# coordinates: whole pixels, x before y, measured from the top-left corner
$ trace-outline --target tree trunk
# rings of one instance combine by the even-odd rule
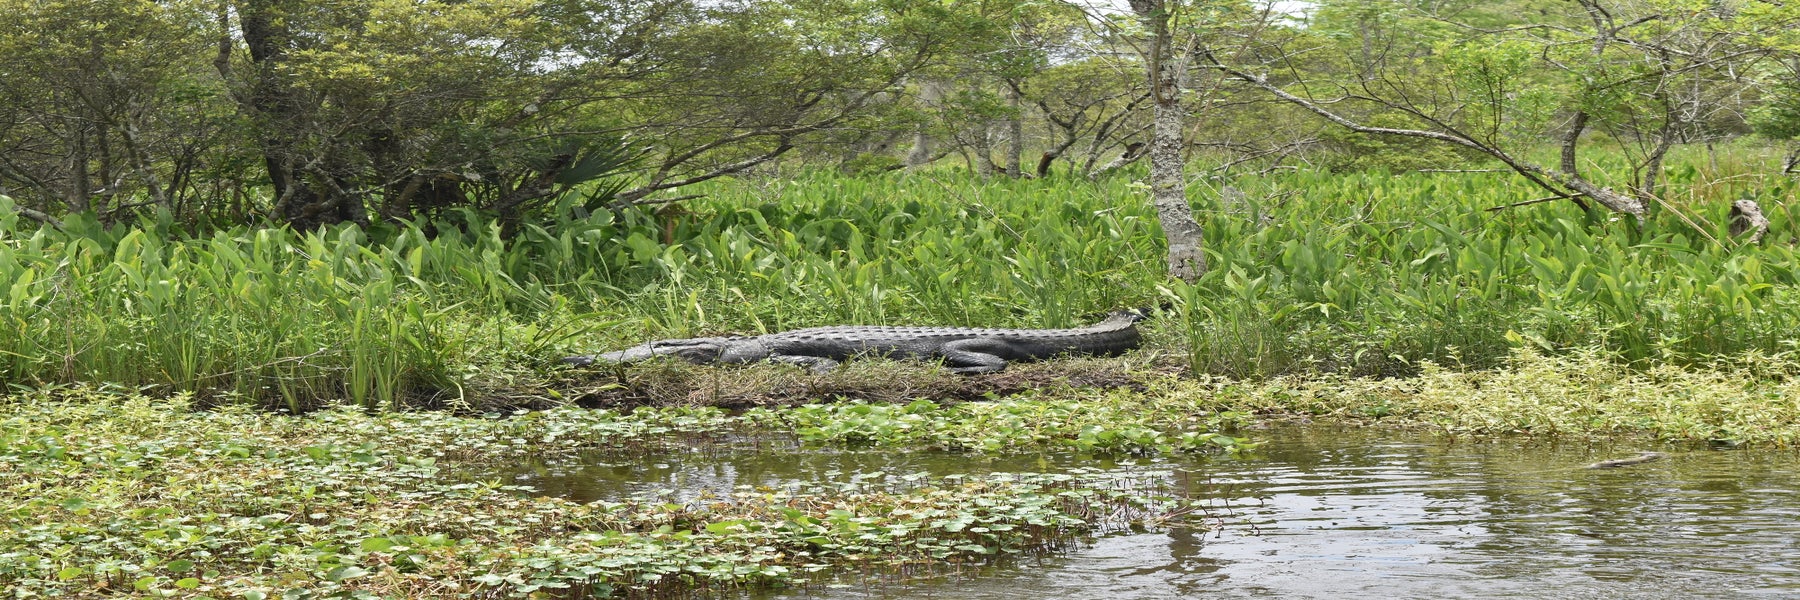
[[[1009,102],[1012,112],[1008,119],[1008,145],[1006,151],[1006,160],[1005,169],[1008,176],[1014,178],[1019,178],[1023,176],[1022,167],[1023,139],[1024,137],[1022,95],[1017,83],[1009,81],[1007,85]]]
[[[1647,207],[1660,193],[1664,159],[1672,146],[1672,137],[1666,125],[1665,130],[1654,148],[1647,155],[1642,168],[1643,172],[1640,188],[1640,199]]]
[[[341,187],[322,156],[297,156],[290,135],[280,128],[306,123],[307,117],[302,90],[295,88],[282,72],[281,63],[286,61],[293,36],[287,25],[289,11],[277,8],[280,0],[243,0],[237,4],[240,26],[256,72],[245,102],[252,113],[260,117],[264,128],[261,141],[264,159],[276,200],[274,210],[276,216],[298,230],[309,230],[346,221],[367,225],[367,219],[361,198],[341,194]],[[317,190],[304,179],[308,173],[321,178],[316,184],[326,191]]]
[[[1185,193],[1184,164],[1181,152],[1183,144],[1184,114],[1178,100],[1165,103],[1159,101],[1155,108],[1155,128],[1149,156],[1151,163],[1151,182],[1153,201],[1168,243],[1168,263],[1170,275],[1191,282],[1198,280],[1208,270],[1203,249],[1203,231],[1194,218]]]
[[[1184,164],[1182,153],[1185,116],[1181,103],[1180,84],[1187,64],[1171,52],[1172,40],[1165,0],[1131,0],[1132,8],[1153,34],[1144,57],[1154,105],[1154,127],[1149,152],[1153,201],[1168,244],[1167,261],[1170,275],[1189,282],[1197,281],[1207,270],[1203,244],[1203,231],[1194,218],[1185,193]]]
[[[924,125],[917,125],[913,134],[913,143],[904,160],[905,167],[909,170],[915,170],[929,163],[931,156],[931,140]]]
[[[134,122],[138,111],[133,110],[127,117],[127,122],[120,127],[120,132],[131,167],[145,187],[147,193],[157,206],[172,213],[174,208],[168,195],[138,139]]]
[[[83,125],[75,127],[70,158],[70,178],[67,203],[71,212],[87,212],[91,207],[90,200],[91,194],[88,168],[89,157],[87,141],[87,127]]]
[[[994,174],[994,165],[991,154],[990,123],[984,120],[976,125],[974,135],[974,160],[977,173],[983,180],[991,179]]]
[[[918,169],[928,164],[933,160],[932,149],[932,142],[926,123],[919,123],[914,129],[912,146],[905,159],[905,166],[909,171]],[[928,80],[921,84],[919,99],[922,105],[933,108],[938,108],[941,102],[943,94],[943,83],[933,80]]]
[[[1044,152],[1040,157],[1035,170],[1035,176],[1040,179],[1048,177],[1054,162],[1060,154],[1060,150],[1053,152]]]

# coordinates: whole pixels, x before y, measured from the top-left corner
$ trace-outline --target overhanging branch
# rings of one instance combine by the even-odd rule
[[[63,228],[63,223],[54,217],[40,211],[26,207],[14,205],[14,209],[18,214],[39,222],[53,227],[59,229]]]
[[[1368,126],[1361,124],[1327,109],[1314,101],[1291,93],[1268,82],[1266,77],[1249,73],[1219,61],[1209,52],[1201,52],[1210,63],[1202,67],[1217,70],[1235,79],[1248,83],[1281,99],[1322,117],[1338,125],[1360,133],[1404,136],[1436,140],[1476,150],[1497,159],[1538,186],[1560,197],[1573,199],[1579,196],[1589,197],[1613,210],[1641,217],[1647,213],[1642,202],[1589,182],[1575,173],[1564,170],[1552,170],[1517,158],[1498,148],[1467,137],[1439,131]]]

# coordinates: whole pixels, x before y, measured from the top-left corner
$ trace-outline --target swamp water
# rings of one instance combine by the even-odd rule
[[[990,457],[948,453],[803,448],[787,443],[751,440],[624,460],[596,455],[523,466],[511,477],[544,493],[584,501],[658,492],[684,497],[742,486],[770,486],[912,474],[1058,471],[1077,467],[1165,474],[1180,491],[1207,502],[1206,528],[1107,535],[1063,553],[1013,558],[996,565],[928,578],[852,578],[767,594],[775,598],[1082,599],[1208,597],[1333,598],[1643,598],[1743,597],[1800,598],[1800,458],[1791,451],[1723,450],[1614,442],[1556,442],[1526,439],[1451,441],[1429,435],[1310,426],[1275,428],[1253,436],[1266,443],[1247,457],[1179,457],[1111,460],[1065,454]],[[1618,469],[1582,469],[1591,462],[1634,455],[1640,448],[1666,451],[1664,460]]]

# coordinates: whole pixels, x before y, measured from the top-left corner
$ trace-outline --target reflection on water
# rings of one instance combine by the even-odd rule
[[[1800,598],[1800,478],[1790,451],[1727,451],[1539,441],[1449,442],[1425,436],[1311,427],[1261,432],[1265,445],[1251,458],[1106,462],[1068,455],[989,458],[933,453],[799,450],[790,446],[701,450],[611,463],[576,460],[528,468],[517,477],[544,492],[589,501],[663,489],[682,496],[743,485],[770,486],[875,473],[1037,471],[1074,467],[1174,470],[1179,483],[1210,503],[1209,529],[1108,536],[1070,553],[1018,560],[971,574],[908,582],[855,583],[789,591],[777,596],[799,598],[980,598],[984,599],[1234,597],[1303,598],[1644,598],[1741,597]],[[1598,460],[1630,456],[1642,448],[1669,451],[1666,460],[1621,469],[1587,470],[1579,467]]]

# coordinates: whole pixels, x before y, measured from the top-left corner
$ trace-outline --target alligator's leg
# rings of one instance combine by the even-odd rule
[[[839,361],[830,358],[804,355],[789,355],[777,354],[769,357],[768,360],[801,366],[816,374],[822,374],[830,371],[841,365]]]
[[[1009,353],[1010,345],[1002,340],[978,338],[950,341],[943,345],[941,352],[946,363],[952,372],[960,374],[975,374],[999,372],[1005,369],[1007,362],[1002,356]]]

